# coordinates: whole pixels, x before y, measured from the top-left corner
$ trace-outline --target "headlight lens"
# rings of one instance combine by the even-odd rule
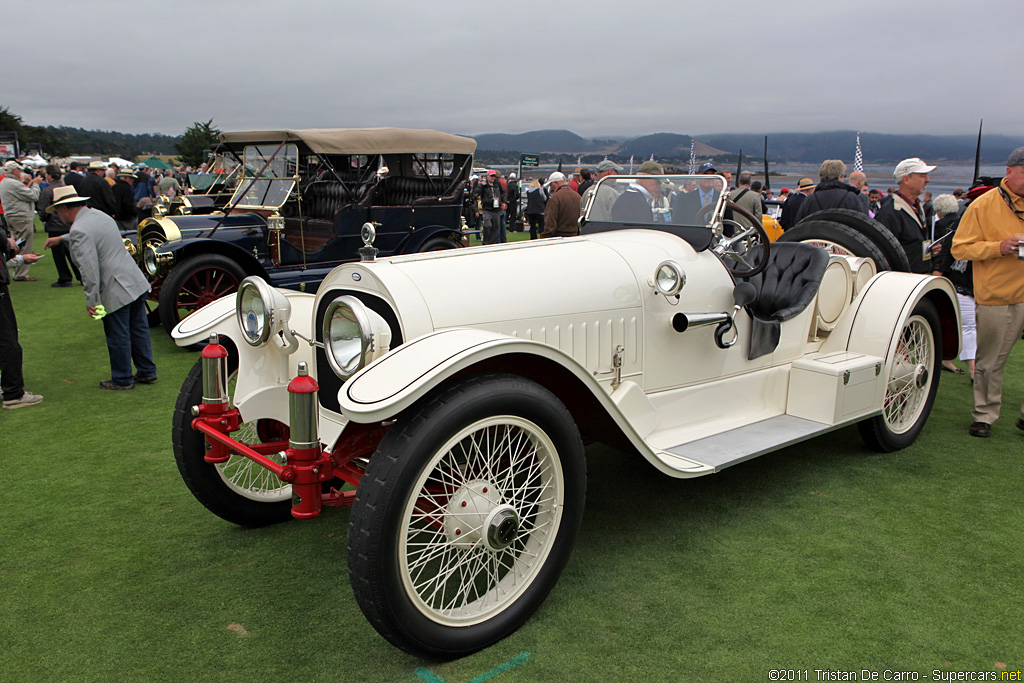
[[[347,379],[371,362],[388,351],[391,339],[390,328],[381,316],[370,310],[360,301],[354,297],[346,295],[338,298],[329,305],[323,322],[323,336],[327,358],[334,372],[342,379]]]
[[[268,341],[273,330],[274,324],[274,292],[266,282],[259,278],[251,277],[243,281],[236,295],[236,316],[239,327],[247,343],[253,346],[260,346]]]
[[[143,256],[143,261],[144,267],[148,275],[152,277],[156,276],[158,271],[158,267],[156,249],[153,245],[146,245]]]
[[[654,285],[658,292],[666,296],[674,296],[678,294],[685,284],[686,280],[684,272],[679,264],[673,261],[664,261],[657,267],[654,280]]]

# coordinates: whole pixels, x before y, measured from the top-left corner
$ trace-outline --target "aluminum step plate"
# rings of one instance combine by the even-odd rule
[[[665,449],[669,453],[701,463],[718,471],[735,464],[836,429],[845,425],[834,426],[788,415],[782,415],[735,429]]]

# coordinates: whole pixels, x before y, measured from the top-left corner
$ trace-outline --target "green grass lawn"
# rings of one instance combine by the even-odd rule
[[[966,377],[944,374],[932,418],[914,447],[882,456],[865,450],[852,427],[701,479],[684,481],[664,477],[639,457],[600,446],[588,447],[589,489],[582,534],[563,577],[539,612],[513,636],[482,652],[452,663],[423,662],[394,649],[365,622],[350,591],[345,558],[348,509],[327,509],[318,519],[257,530],[240,529],[215,517],[193,499],[175,470],[170,441],[172,410],[179,386],[197,355],[178,350],[158,328],[152,334],[160,381],[128,392],[104,392],[97,385],[109,372],[101,324],[85,316],[82,288],[55,289],[52,258],[33,268],[39,283],[12,283],[29,389],[47,397],[41,406],[0,412],[0,456],[6,493],[0,507],[4,530],[0,553],[0,681],[480,681],[767,681],[770,668],[820,670],[1015,671],[1024,665],[1021,529],[1024,434],[1012,426],[1024,392],[1022,351],[1011,357],[1004,389],[1007,410],[988,441],[967,437],[972,393]]]

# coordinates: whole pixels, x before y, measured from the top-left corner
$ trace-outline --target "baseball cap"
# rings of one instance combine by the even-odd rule
[[[548,178],[547,183],[558,182],[566,182],[566,177],[564,173],[557,171],[550,173]]]
[[[664,172],[662,165],[654,161],[649,160],[642,163],[637,170],[637,174],[654,175],[662,175]]]
[[[928,173],[936,169],[936,166],[930,166],[926,164],[919,158],[909,158],[900,162],[896,167],[893,174],[894,178],[898,180],[912,173]]]
[[[599,172],[603,172],[613,170],[620,173],[624,170],[623,167],[610,160],[606,159],[597,164],[596,169]]]
[[[710,162],[706,162],[699,167],[697,171],[698,174],[703,174],[709,171],[717,173],[717,170]]]

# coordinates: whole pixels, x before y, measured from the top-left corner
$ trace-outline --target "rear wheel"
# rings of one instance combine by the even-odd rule
[[[194,311],[224,296],[236,291],[245,274],[241,266],[227,257],[216,254],[205,254],[188,259],[176,265],[165,278],[160,290],[158,311],[161,323],[169,335],[178,322]]]
[[[940,323],[934,305],[923,298],[916,306],[900,332],[896,348],[888,367],[882,414],[857,423],[861,436],[869,447],[880,452],[889,452],[907,447],[915,440],[926,422],[935,399],[940,378],[941,350]]]
[[[813,244],[823,248],[831,254],[846,256],[867,257],[874,260],[878,271],[890,270],[890,263],[874,243],[867,237],[855,229],[834,222],[817,220],[805,221],[788,230],[778,238],[777,242],[801,242]]]
[[[348,541],[350,579],[358,602],[369,622],[393,645],[418,656],[449,658],[463,656],[490,645],[515,631],[541,604],[557,580],[570,555],[582,516],[585,492],[585,465],[582,443],[571,414],[551,392],[533,382],[509,375],[468,377],[424,399],[400,417],[370,459],[352,508]]]
[[[420,252],[430,252],[458,248],[459,246],[456,242],[451,239],[444,237],[435,237],[428,240],[420,250]]]

